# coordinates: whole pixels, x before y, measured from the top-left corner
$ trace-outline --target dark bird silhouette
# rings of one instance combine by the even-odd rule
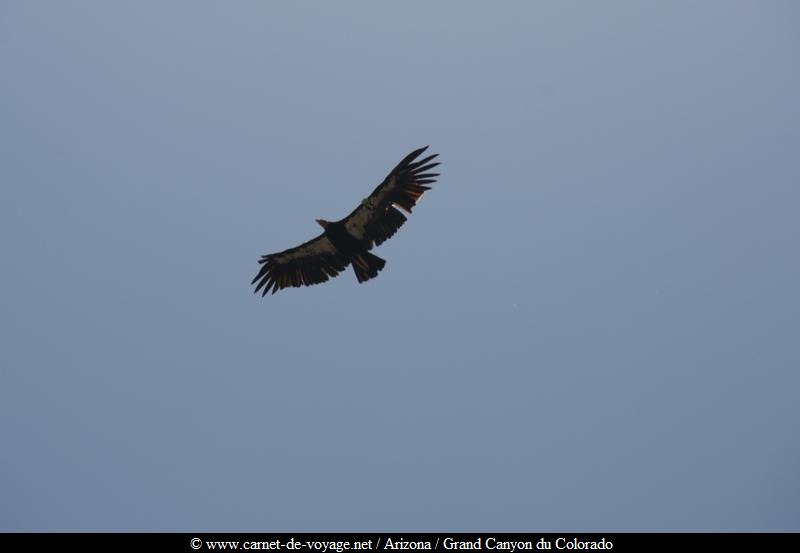
[[[432,161],[439,155],[435,154],[414,161],[429,147],[425,146],[410,153],[395,167],[378,187],[354,210],[345,218],[334,222],[316,219],[325,231],[315,238],[296,247],[277,253],[263,255],[259,261],[261,269],[250,284],[258,283],[255,292],[262,290],[262,297],[270,290],[274,293],[283,288],[307,286],[324,282],[344,271],[351,263],[359,284],[375,277],[385,267],[385,260],[369,252],[375,246],[379,245],[394,235],[407,219],[405,213],[410,213],[418,200],[440,174],[428,172],[440,163]]]

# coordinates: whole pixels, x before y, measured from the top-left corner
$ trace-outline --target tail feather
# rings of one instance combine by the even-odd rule
[[[361,283],[375,277],[384,267],[387,261],[369,252],[363,252],[353,257],[352,262],[352,266],[359,283]]]

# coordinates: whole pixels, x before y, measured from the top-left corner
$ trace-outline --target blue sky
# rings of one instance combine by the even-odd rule
[[[798,7],[794,2],[406,2],[402,3],[178,2],[6,2],[0,8],[1,150],[0,425],[4,451],[0,476],[0,531],[291,531],[368,530],[800,531],[800,401],[800,291],[799,220],[800,89]],[[375,252],[389,262],[379,278],[358,286],[351,271],[321,286],[257,298],[249,285],[261,254],[290,247],[317,235],[316,218],[337,219],[347,214],[407,152],[426,143],[442,157],[441,178],[400,232]]]

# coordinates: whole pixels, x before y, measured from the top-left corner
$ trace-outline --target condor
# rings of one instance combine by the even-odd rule
[[[262,291],[262,297],[271,290],[273,294],[279,290],[290,287],[308,286],[324,282],[337,275],[351,265],[359,283],[376,277],[386,264],[385,260],[368,251],[393,236],[406,220],[418,200],[440,174],[429,171],[440,164],[432,161],[439,155],[435,154],[414,161],[429,147],[425,146],[410,153],[394,168],[384,180],[356,209],[343,219],[333,222],[317,219],[324,232],[315,238],[298,246],[278,253],[266,254],[260,258],[261,269],[250,284],[256,284],[255,293]]]

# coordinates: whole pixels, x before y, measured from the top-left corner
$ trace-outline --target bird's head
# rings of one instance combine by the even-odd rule
[[[323,229],[327,229],[328,225],[331,224],[327,221],[322,219],[316,219],[316,221]]]

